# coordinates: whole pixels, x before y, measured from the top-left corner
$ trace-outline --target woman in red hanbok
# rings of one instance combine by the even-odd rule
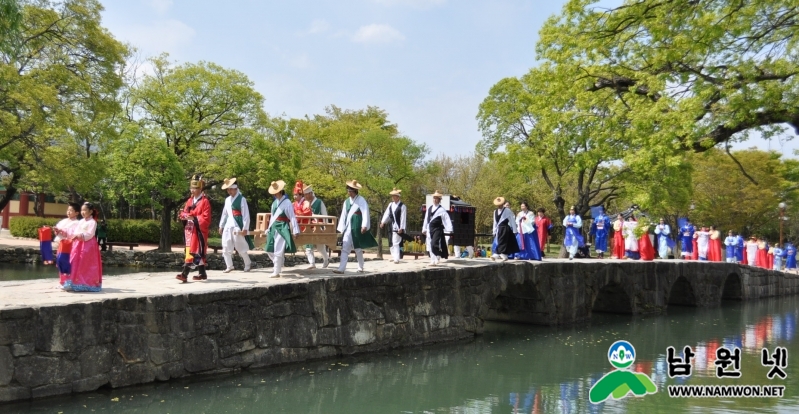
[[[58,230],[61,236],[72,241],[70,264],[71,271],[62,285],[63,289],[68,291],[91,292],[100,292],[102,283],[102,265],[98,242],[95,236],[97,225],[96,219],[97,213],[92,204],[87,202],[81,206],[81,214],[83,218],[78,224],[67,230]]]
[[[768,248],[766,268],[770,270],[773,270],[774,266],[774,247],[771,246]]]
[[[722,241],[720,238],[720,233],[714,226],[710,226],[710,235],[708,253],[708,260],[714,262],[720,262],[724,260],[722,253]]]
[[[612,254],[611,258],[621,259],[625,259],[625,243],[623,235],[624,217],[620,214],[619,214],[613,224],[614,233]]]
[[[699,231],[695,232],[693,236],[692,243],[693,248],[691,256],[691,260],[699,260],[699,254],[698,256],[699,251],[698,246],[698,232]]]
[[[649,233],[649,225],[644,231],[638,241],[640,258],[643,261],[650,261],[654,260],[655,256],[655,250],[651,241]]]
[[[768,245],[765,239],[760,239],[757,244],[758,245],[757,250],[756,261],[755,266],[766,269],[768,266]]]

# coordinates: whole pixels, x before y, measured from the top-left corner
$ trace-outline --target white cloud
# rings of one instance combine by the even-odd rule
[[[448,0],[372,0],[373,2],[384,5],[389,6],[407,6],[420,9],[425,9],[437,6],[444,4]]]
[[[369,25],[360,27],[352,38],[353,42],[364,43],[387,43],[404,40],[405,36],[397,30],[388,25],[380,24],[371,24]]]
[[[330,24],[326,20],[322,19],[315,19],[311,24],[310,29],[306,32],[309,34],[316,34],[321,33],[326,31],[330,28]]]
[[[144,55],[157,55],[163,52],[167,52],[171,54],[178,54],[180,48],[190,43],[196,33],[194,29],[179,20],[169,19],[154,22],[149,25],[129,25],[118,27],[114,32],[115,36],[122,40],[129,42],[134,46],[143,52]]]
[[[173,4],[173,0],[145,0],[147,4],[155,10],[159,15],[163,15],[170,9]]]

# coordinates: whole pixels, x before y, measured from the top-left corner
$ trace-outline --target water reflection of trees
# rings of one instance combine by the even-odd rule
[[[720,400],[698,399],[668,399],[663,386],[675,383],[706,384],[765,384],[767,369],[759,365],[760,347],[788,346],[789,352],[787,395],[796,395],[795,378],[799,371],[792,370],[790,353],[799,351],[794,341],[798,303],[796,297],[707,309],[670,307],[669,315],[634,318],[622,315],[596,315],[590,324],[561,329],[509,324],[488,324],[486,334],[475,341],[300,364],[257,371],[84,394],[73,397],[39,401],[9,406],[11,412],[68,412],[83,408],[119,412],[159,412],[182,413],[215,412],[308,412],[312,413],[427,412],[604,412],[634,408],[650,412],[671,412],[677,407],[719,407]],[[628,339],[637,350],[635,370],[651,374],[661,391],[654,396],[610,402],[595,406],[588,403],[588,389],[611,368],[606,357],[608,346],[617,339]],[[665,351],[669,344],[679,349],[688,344],[698,351],[692,378],[683,382],[666,379]],[[742,347],[742,377],[740,381],[719,380],[714,377],[715,348],[721,345]],[[777,404],[777,400],[738,399],[735,406],[747,407]]]

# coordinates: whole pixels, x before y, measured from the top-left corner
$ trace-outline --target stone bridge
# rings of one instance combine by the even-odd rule
[[[73,294],[57,291],[54,281],[0,282],[0,402],[87,391],[107,386],[118,387],[196,375],[229,372],[295,362],[470,338],[482,332],[484,320],[498,320],[559,326],[589,320],[594,311],[637,314],[663,312],[671,305],[713,307],[725,299],[746,300],[794,294],[799,290],[799,276],[732,264],[670,261],[649,262],[548,260],[542,263],[451,260],[445,267],[430,268],[415,260],[398,265],[370,261],[369,274],[330,278],[326,271],[301,271],[280,280],[268,279],[266,270],[226,275],[210,271],[208,282],[177,285],[173,273],[138,274],[106,278],[102,294]]]
[[[664,312],[670,306],[716,307],[720,305],[722,300],[748,300],[799,293],[799,275],[733,264],[686,261],[658,261],[650,262],[628,261],[560,261],[562,262],[526,263],[508,262],[485,282],[488,289],[482,298],[487,308],[477,314],[483,320],[511,321],[545,325],[559,325],[586,321],[595,312],[645,314]]]

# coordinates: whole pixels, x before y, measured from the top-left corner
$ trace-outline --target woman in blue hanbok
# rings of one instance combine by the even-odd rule
[[[569,260],[573,259],[579,248],[584,246],[584,240],[580,232],[582,225],[582,221],[580,216],[576,215],[574,205],[570,209],[569,214],[563,220],[563,226],[565,227],[564,244],[569,254]]]
[[[773,247],[773,270],[781,271],[784,260],[785,253],[778,243],[777,245]]]
[[[516,221],[519,232],[517,235],[517,241],[519,246],[520,252],[514,255],[515,259],[530,260],[542,260],[541,251],[537,234],[537,227],[535,223],[535,214],[530,211],[526,202],[521,202],[521,211],[517,214]]]
[[[785,265],[786,270],[796,270],[797,266],[796,257],[797,253],[796,249],[793,245],[789,243],[790,244],[786,244],[785,253],[786,263],[786,267]]]

